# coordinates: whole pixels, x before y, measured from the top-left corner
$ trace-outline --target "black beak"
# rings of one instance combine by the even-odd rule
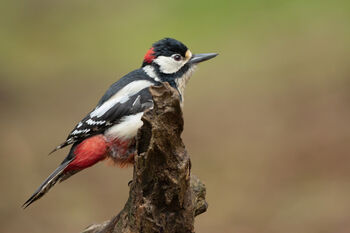
[[[192,64],[196,64],[213,58],[217,56],[219,54],[215,53],[204,53],[202,54],[196,54],[192,55],[192,56],[188,63]]]

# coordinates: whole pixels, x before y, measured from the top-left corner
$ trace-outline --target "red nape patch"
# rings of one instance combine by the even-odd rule
[[[155,58],[154,53],[154,48],[152,48],[154,47],[150,48],[147,52],[144,57],[144,61],[148,63],[152,63],[153,59]]]
[[[107,149],[107,145],[106,138],[102,135],[101,134],[86,139],[76,146],[73,153],[75,154],[75,159],[69,164],[65,170],[66,171],[77,170],[81,170],[85,168],[89,167],[102,160],[106,158]]]

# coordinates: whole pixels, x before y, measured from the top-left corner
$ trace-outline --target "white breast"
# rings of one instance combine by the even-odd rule
[[[182,77],[175,79],[175,81],[177,85],[178,90],[182,98],[182,103],[181,103],[183,106],[184,98],[184,93],[186,85],[188,82],[194,71],[196,67],[194,66],[192,66]]]
[[[141,119],[143,115],[143,111],[134,115],[131,115],[123,117],[119,123],[109,128],[104,134],[109,140],[112,140],[116,138],[121,139],[130,139],[136,136],[137,134],[138,129],[143,125],[143,123]]]

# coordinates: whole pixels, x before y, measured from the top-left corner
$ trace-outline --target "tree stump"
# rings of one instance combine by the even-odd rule
[[[129,197],[122,211],[112,219],[101,224],[94,224],[85,229],[82,233],[151,233],[155,232],[168,233],[190,233],[194,232],[194,217],[206,211],[207,205],[205,198],[205,194],[206,190],[204,184],[197,178],[191,174],[191,162],[181,138],[184,123],[180,103],[178,92],[167,83],[163,83],[163,85],[149,88],[153,97],[154,107],[145,113],[142,119],[144,124],[138,133],[137,140],[137,154],[135,158],[133,177],[130,186]]]

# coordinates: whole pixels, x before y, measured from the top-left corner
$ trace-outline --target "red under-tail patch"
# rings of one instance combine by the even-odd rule
[[[117,166],[121,168],[126,168],[132,166],[134,164],[135,154],[129,154],[128,157],[122,159],[120,158],[107,157],[107,165],[110,166]]]
[[[132,165],[134,162],[134,156],[136,153],[136,142],[134,138],[132,139],[124,139],[122,140],[117,138],[115,139],[109,143],[108,148],[110,157],[112,158],[115,163],[121,167],[127,167],[128,165]]]
[[[154,47],[150,48],[147,52],[144,57],[144,61],[148,63],[152,63],[152,61],[153,61],[155,57],[154,52],[154,48],[152,48]]]
[[[75,159],[69,164],[65,170],[65,171],[80,170],[89,167],[102,160],[106,158],[107,150],[107,146],[106,138],[102,135],[100,134],[86,139],[76,146],[76,147],[73,152],[75,155]]]

